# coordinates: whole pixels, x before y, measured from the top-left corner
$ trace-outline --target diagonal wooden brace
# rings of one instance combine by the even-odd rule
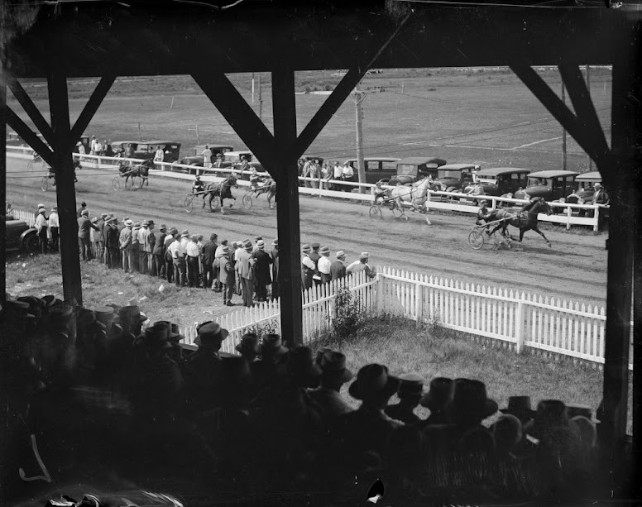
[[[54,167],[54,156],[52,150],[39,138],[37,136],[11,108],[7,106],[6,109],[6,120],[8,125],[30,146],[36,151],[49,166]]]
[[[71,150],[85,130],[101,104],[103,100],[113,84],[116,78],[116,74],[110,74],[102,77],[93,92],[71,130],[67,148]]]

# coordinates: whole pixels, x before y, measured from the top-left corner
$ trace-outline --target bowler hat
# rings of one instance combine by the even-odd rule
[[[280,356],[288,353],[288,347],[283,346],[281,337],[279,334],[271,333],[263,336],[261,342],[260,349],[260,353],[263,358],[267,357]]]
[[[362,400],[372,395],[386,397],[392,396],[397,390],[400,382],[398,378],[390,375],[386,366],[372,363],[363,367],[358,371],[356,380],[350,386],[348,391],[353,398]]]
[[[235,350],[242,354],[246,354],[253,353],[258,356],[259,350],[259,340],[258,336],[254,333],[245,333],[241,338],[240,342],[235,346]]]
[[[399,376],[400,382],[397,393],[399,397],[406,397],[415,396],[420,397],[423,393],[424,379],[419,375],[415,373],[407,373]]]
[[[432,411],[443,409],[452,399],[453,389],[453,380],[445,377],[436,377],[431,380],[429,390],[422,398],[420,402],[421,405],[428,408]]]
[[[453,398],[451,404],[451,416],[457,421],[472,421],[476,420],[480,421],[490,416],[498,411],[498,406],[496,402],[488,398],[485,384],[481,381],[462,378],[455,380]]]
[[[508,407],[505,409],[501,409],[501,412],[505,414],[510,414],[516,416],[523,424],[534,417],[536,412],[531,407],[531,400],[530,396],[511,396],[508,400]]]
[[[197,327],[198,338],[199,338],[201,342],[214,342],[218,341],[222,342],[229,334],[228,330],[221,327],[219,323],[210,321],[203,323]]]
[[[321,369],[322,373],[322,378],[335,378],[343,383],[350,381],[353,377],[352,372],[346,368],[346,357],[343,353],[330,350],[324,350],[317,362]]]

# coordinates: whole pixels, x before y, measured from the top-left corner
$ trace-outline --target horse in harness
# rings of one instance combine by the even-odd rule
[[[78,169],[82,169],[82,166],[79,160],[74,160],[73,166],[74,174],[74,183],[78,182],[76,174],[76,170]],[[50,167],[48,167],[48,173],[47,177],[51,179],[53,179],[53,186],[56,186],[56,175],[54,170]]]
[[[129,166],[127,162],[121,162],[118,168],[120,175],[125,178],[125,186],[130,178],[134,178],[138,177],[142,178],[144,184],[146,183],[149,187],[149,169],[154,168],[154,163],[153,159],[149,159],[142,162],[141,164],[133,166]]]
[[[224,215],[224,199],[231,199],[235,201],[236,199],[231,192],[231,188],[234,187],[238,188],[237,179],[234,174],[231,174],[219,183],[210,183],[205,186],[203,197],[203,209],[205,206],[205,200],[207,197],[207,202],[210,209],[212,212],[212,201],[216,196],[220,199],[221,211]]]
[[[250,188],[254,193],[256,198],[263,194],[267,194],[267,198],[269,206],[269,209],[272,209],[272,200],[275,199],[276,193],[276,181],[272,178],[268,176],[260,176],[258,174],[250,176]]]
[[[549,204],[542,197],[537,197],[532,199],[530,203],[526,204],[518,214],[505,209],[500,209],[493,212],[493,220],[503,220],[489,233],[491,234],[501,228],[503,236],[513,239],[507,231],[507,227],[509,224],[519,229],[520,232],[518,241],[521,243],[525,232],[529,230],[533,230],[543,237],[550,248],[552,244],[538,227],[538,213],[544,213],[551,216],[552,210]]]
[[[428,207],[426,203],[431,200],[429,191],[433,182],[431,177],[427,177],[413,183],[411,186],[399,185],[390,190],[389,199],[394,200],[399,208],[405,207],[410,207],[412,211],[424,212],[428,213]],[[426,220],[428,225],[432,225],[427,215]]]

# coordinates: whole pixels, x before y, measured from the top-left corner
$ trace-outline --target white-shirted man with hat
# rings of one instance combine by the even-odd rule
[[[316,269],[316,266],[312,259],[310,258],[311,248],[309,244],[304,244],[302,247],[301,261],[302,279],[302,287],[304,291],[312,287],[313,279],[314,274]]]
[[[360,255],[359,260],[352,263],[346,268],[346,273],[349,275],[358,273],[362,271],[365,271],[367,277],[372,278],[376,276],[375,270],[368,265],[369,255],[367,252],[362,252]]]
[[[51,208],[51,212],[49,216],[48,225],[48,235],[51,239],[51,247],[53,251],[58,251],[59,245],[59,227],[60,227],[58,211],[56,206]]]
[[[329,258],[330,250],[328,246],[323,246],[320,250],[320,256],[317,262],[317,267],[319,274],[321,283],[324,284],[330,282],[332,278],[331,275],[331,262]]]
[[[235,267],[241,282],[242,297],[244,306],[249,307],[253,306],[253,283],[253,275],[252,268],[254,261],[252,258],[252,253],[253,247],[251,241],[248,239],[243,242],[242,248],[238,250],[238,255]]]
[[[133,225],[133,221],[127,218],[124,222],[125,227],[121,231],[119,237],[119,246],[121,254],[123,273],[129,273],[133,272],[133,252],[132,245]]]
[[[38,208],[38,213],[35,220],[35,227],[37,231],[38,241],[39,246],[40,250],[43,254],[47,253],[47,246],[48,238],[47,240],[48,230],[48,220],[46,216],[46,209],[42,206]]]

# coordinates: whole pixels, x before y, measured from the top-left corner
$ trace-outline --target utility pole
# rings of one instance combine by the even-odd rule
[[[262,120],[263,101],[262,96],[262,94],[261,73],[259,73],[258,76],[258,91],[259,111],[259,119]]]
[[[565,128],[563,129],[562,144],[562,159],[563,165],[562,169],[565,170],[567,169],[567,132]],[[562,80],[561,93],[561,99],[565,105],[565,88],[564,83]]]
[[[365,164],[363,150],[363,137],[362,126],[363,114],[361,105],[367,94],[355,88],[354,94],[355,102],[356,128],[356,153],[358,162],[358,177],[359,183],[366,183],[365,168]],[[359,189],[359,193],[365,193],[365,188],[360,186]]]
[[[587,63],[586,68],[586,81],[589,98],[589,100],[591,95],[590,74],[590,67]],[[592,159],[589,154],[588,159],[588,165],[589,171],[591,171],[593,167],[593,163]]]

